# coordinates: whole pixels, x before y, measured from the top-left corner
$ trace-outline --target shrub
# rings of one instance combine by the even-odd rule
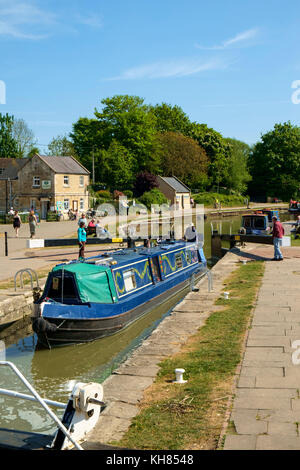
[[[140,203],[144,204],[148,209],[151,209],[151,204],[156,204],[160,205],[168,203],[167,199],[161,191],[156,188],[154,188],[149,191],[145,192],[139,199]]]
[[[106,199],[111,199],[112,197],[111,193],[107,190],[100,190],[96,192],[96,196],[97,198]]]

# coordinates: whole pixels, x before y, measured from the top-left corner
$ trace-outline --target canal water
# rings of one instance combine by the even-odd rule
[[[29,319],[14,324],[0,332],[0,340],[5,341],[6,351],[6,360],[14,363],[28,380],[43,397],[65,403],[76,382],[103,382],[121,362],[123,362],[142,341],[149,336],[163,318],[169,314],[174,307],[186,294],[188,289],[157,308],[147,315],[116,335],[86,344],[74,345],[54,348],[50,350],[38,349],[36,336],[32,332]],[[50,434],[56,429],[52,421],[38,404],[20,399],[0,396],[0,427]],[[241,216],[209,218],[205,221],[205,238],[204,249],[207,260],[211,257],[210,244],[212,227],[222,233],[237,233],[241,224]],[[9,368],[2,366],[0,373],[0,388],[10,389],[25,393],[30,393]],[[285,220],[291,219],[290,215],[282,214],[280,219]],[[57,411],[58,416],[62,416],[62,411]]]

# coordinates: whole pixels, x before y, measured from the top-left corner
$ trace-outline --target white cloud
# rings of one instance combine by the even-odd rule
[[[247,41],[251,40],[257,36],[259,32],[257,28],[253,28],[240,33],[233,37],[223,42],[222,44],[218,45],[205,47],[197,44],[196,46],[198,49],[207,50],[221,50],[229,48],[239,46],[237,47],[245,46],[245,43],[248,44]]]
[[[74,25],[84,25],[89,27],[98,28],[102,26],[102,22],[99,16],[93,13],[81,15],[70,11],[65,10],[60,12],[58,10],[54,13],[48,10],[39,7],[34,0],[0,0],[0,36],[6,36],[14,38],[36,40],[45,38],[57,31],[70,32],[76,32]]]
[[[214,59],[204,62],[198,59],[185,59],[181,60],[175,60],[164,62],[158,62],[146,65],[139,66],[127,69],[119,76],[108,79],[109,80],[127,80],[150,79],[185,77],[188,76],[211,70],[226,68],[227,64],[225,62],[218,59]]]

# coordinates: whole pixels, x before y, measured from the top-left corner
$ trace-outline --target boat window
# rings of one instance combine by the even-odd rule
[[[265,218],[263,217],[258,217],[254,218],[254,228],[260,229],[264,229],[265,227]]]
[[[133,270],[131,268],[130,270],[124,271],[123,273],[124,285],[127,293],[128,292],[135,289],[136,289],[137,285],[136,284],[135,274]]]
[[[251,220],[248,216],[247,218],[244,218],[244,227],[246,228],[250,228],[251,226]]]
[[[77,299],[77,292],[74,283],[73,278],[65,275],[63,285],[63,290],[62,287],[62,281],[61,277],[52,277],[49,289],[46,296],[56,300],[61,300],[63,295],[63,299]]]
[[[158,259],[157,257],[153,257],[151,260],[151,266],[154,278],[156,282],[157,282],[161,281],[161,276]]]
[[[182,257],[180,253],[177,253],[175,256],[176,269],[178,269],[182,268],[183,264],[182,259]]]

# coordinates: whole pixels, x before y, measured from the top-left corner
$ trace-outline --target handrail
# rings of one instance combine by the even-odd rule
[[[20,272],[20,286],[22,290],[24,286],[23,281],[23,275],[26,271],[29,274],[30,278],[31,285],[31,289],[33,289],[33,278],[32,273],[34,273],[36,282],[37,283],[37,287],[39,287],[38,275],[37,274],[33,269],[29,268],[18,270],[14,277],[14,286],[15,292],[17,288],[16,285],[17,276]]]
[[[74,439],[66,428],[52,411],[49,407],[46,402],[36,391],[22,374],[14,364],[8,361],[0,361],[0,366],[7,366],[11,368],[24,384],[33,395],[37,401],[38,401],[48,414],[55,422],[68,439],[73,443],[77,450],[84,450]]]

